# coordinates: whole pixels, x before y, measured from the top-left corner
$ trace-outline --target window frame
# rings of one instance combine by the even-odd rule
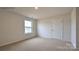
[[[24,32],[25,34],[31,34],[32,33],[32,29],[33,25],[32,27],[32,21],[30,20],[24,20]],[[25,21],[27,21],[31,22],[31,27],[25,26]],[[26,31],[26,29],[27,28],[31,29],[31,32],[28,32],[26,33],[25,29]]]

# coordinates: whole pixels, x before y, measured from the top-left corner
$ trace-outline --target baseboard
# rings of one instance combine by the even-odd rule
[[[41,38],[46,39],[53,39],[65,41],[71,43],[71,41],[69,40],[65,40],[54,38],[46,38],[38,36]]]
[[[20,42],[31,39],[37,37],[35,36],[33,37],[32,37],[25,39],[16,41],[10,42],[8,42],[4,44],[0,45],[0,47],[2,47],[13,44]]]
[[[23,40],[19,40],[17,41],[7,42],[7,43],[0,45],[0,47],[2,47],[8,45],[15,43],[22,41]]]

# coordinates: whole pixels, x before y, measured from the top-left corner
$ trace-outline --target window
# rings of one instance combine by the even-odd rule
[[[26,35],[28,33],[32,33],[32,22],[27,20],[24,21],[25,31]]]

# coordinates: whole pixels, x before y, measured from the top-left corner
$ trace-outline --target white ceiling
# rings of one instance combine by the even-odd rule
[[[12,8],[12,7],[9,8],[9,7],[8,8],[2,8],[2,9],[5,9],[10,11],[16,12],[25,16],[27,16],[27,17],[32,17],[37,19],[43,19],[43,18],[51,17],[51,16],[62,15],[63,14],[69,13],[72,9],[71,7],[39,7],[38,10],[35,10],[34,7],[16,7],[16,8]],[[11,8],[11,9],[10,9]]]

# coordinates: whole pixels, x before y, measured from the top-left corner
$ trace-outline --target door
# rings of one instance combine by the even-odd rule
[[[54,19],[51,23],[51,31],[50,29],[51,33],[51,37],[53,38],[60,39],[62,40],[62,36],[63,28],[63,24],[62,19]]]

